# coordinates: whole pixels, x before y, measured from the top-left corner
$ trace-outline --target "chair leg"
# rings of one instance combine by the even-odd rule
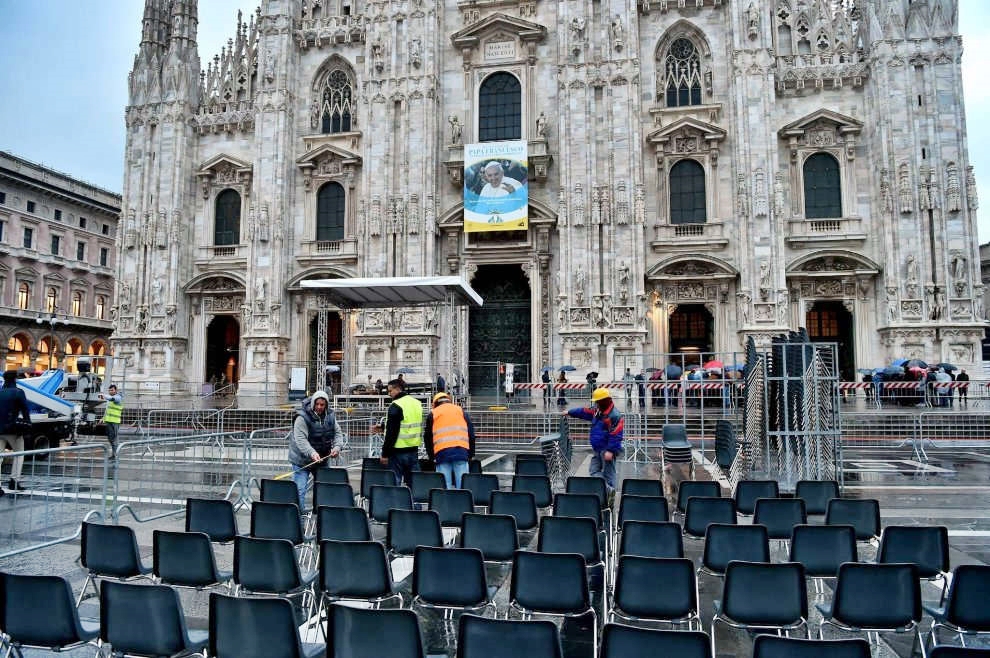
[[[93,574],[89,573],[87,576],[86,580],[77,600],[76,607],[78,609],[84,599],[90,584],[92,584],[98,597],[99,594],[99,589]]]

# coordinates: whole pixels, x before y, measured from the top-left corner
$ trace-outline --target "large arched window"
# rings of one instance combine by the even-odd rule
[[[674,40],[667,52],[663,65],[663,71],[659,86],[664,96],[666,107],[680,107],[702,104],[702,74],[700,56],[698,50],[695,45],[690,39],[682,37]]]
[[[345,194],[343,187],[335,182],[328,182],[319,189],[317,201],[316,241],[333,241],[342,240],[344,236]]]
[[[479,141],[517,140],[521,138],[521,87],[518,79],[511,74],[504,72],[497,72],[486,78],[481,85],[479,92]]]
[[[240,226],[239,226],[241,207],[240,195],[234,190],[227,189],[220,193],[216,200],[215,226],[214,237],[214,245],[218,246],[233,245],[238,243],[240,238]]]
[[[321,132],[325,134],[351,131],[352,101],[352,87],[349,76],[342,69],[335,69],[329,73],[323,84],[320,93]]]
[[[669,176],[670,200],[670,224],[703,223],[707,220],[706,207],[705,174],[703,167],[696,161],[689,159],[679,160],[671,169]]]
[[[821,218],[838,218],[842,216],[840,174],[838,163],[834,157],[827,153],[815,153],[807,158],[804,163],[803,168],[805,215],[806,219]]]
[[[22,310],[28,309],[30,298],[30,285],[25,282],[19,283],[17,299],[18,308]]]
[[[47,288],[46,297],[45,308],[46,312],[51,313],[55,313],[57,308],[57,290],[53,287]]]

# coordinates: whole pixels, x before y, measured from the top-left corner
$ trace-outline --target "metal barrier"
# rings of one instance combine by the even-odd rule
[[[975,448],[987,448],[990,444],[990,414],[986,411],[942,410],[920,413],[918,419],[918,437],[923,446],[928,444],[934,447]]]
[[[141,429],[144,437],[149,438],[164,438],[196,435],[223,432],[223,411],[216,409],[153,409],[148,411]]]

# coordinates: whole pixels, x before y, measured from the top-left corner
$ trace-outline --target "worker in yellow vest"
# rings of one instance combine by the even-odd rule
[[[118,432],[122,417],[123,406],[122,403],[122,395],[118,393],[117,385],[111,384],[108,388],[108,392],[106,396],[101,395],[101,398],[106,400],[106,405],[105,414],[102,420],[106,426],[106,435],[112,451],[112,455],[116,455]]]
[[[405,382],[400,379],[393,379],[387,383],[387,392],[392,401],[388,408],[385,425],[384,440],[381,455],[381,463],[388,466],[394,472],[397,486],[403,483],[411,487],[411,472],[419,470],[418,452],[422,441],[423,410],[421,402],[405,393]]]
[[[424,442],[427,452],[436,465],[436,470],[444,475],[447,489],[461,488],[461,478],[469,469],[469,461],[474,454],[475,444],[475,434],[474,427],[469,415],[459,406],[453,403],[447,393],[439,392],[433,398],[433,407],[424,424]]]

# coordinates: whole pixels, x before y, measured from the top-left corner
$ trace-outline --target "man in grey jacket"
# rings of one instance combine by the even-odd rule
[[[336,458],[344,441],[344,436],[333,412],[329,408],[329,396],[323,390],[315,392],[310,399],[304,402],[294,421],[289,446],[289,460],[293,469],[293,478],[298,488],[300,513],[305,510],[305,494],[308,488],[310,475],[323,465],[328,457]]]

